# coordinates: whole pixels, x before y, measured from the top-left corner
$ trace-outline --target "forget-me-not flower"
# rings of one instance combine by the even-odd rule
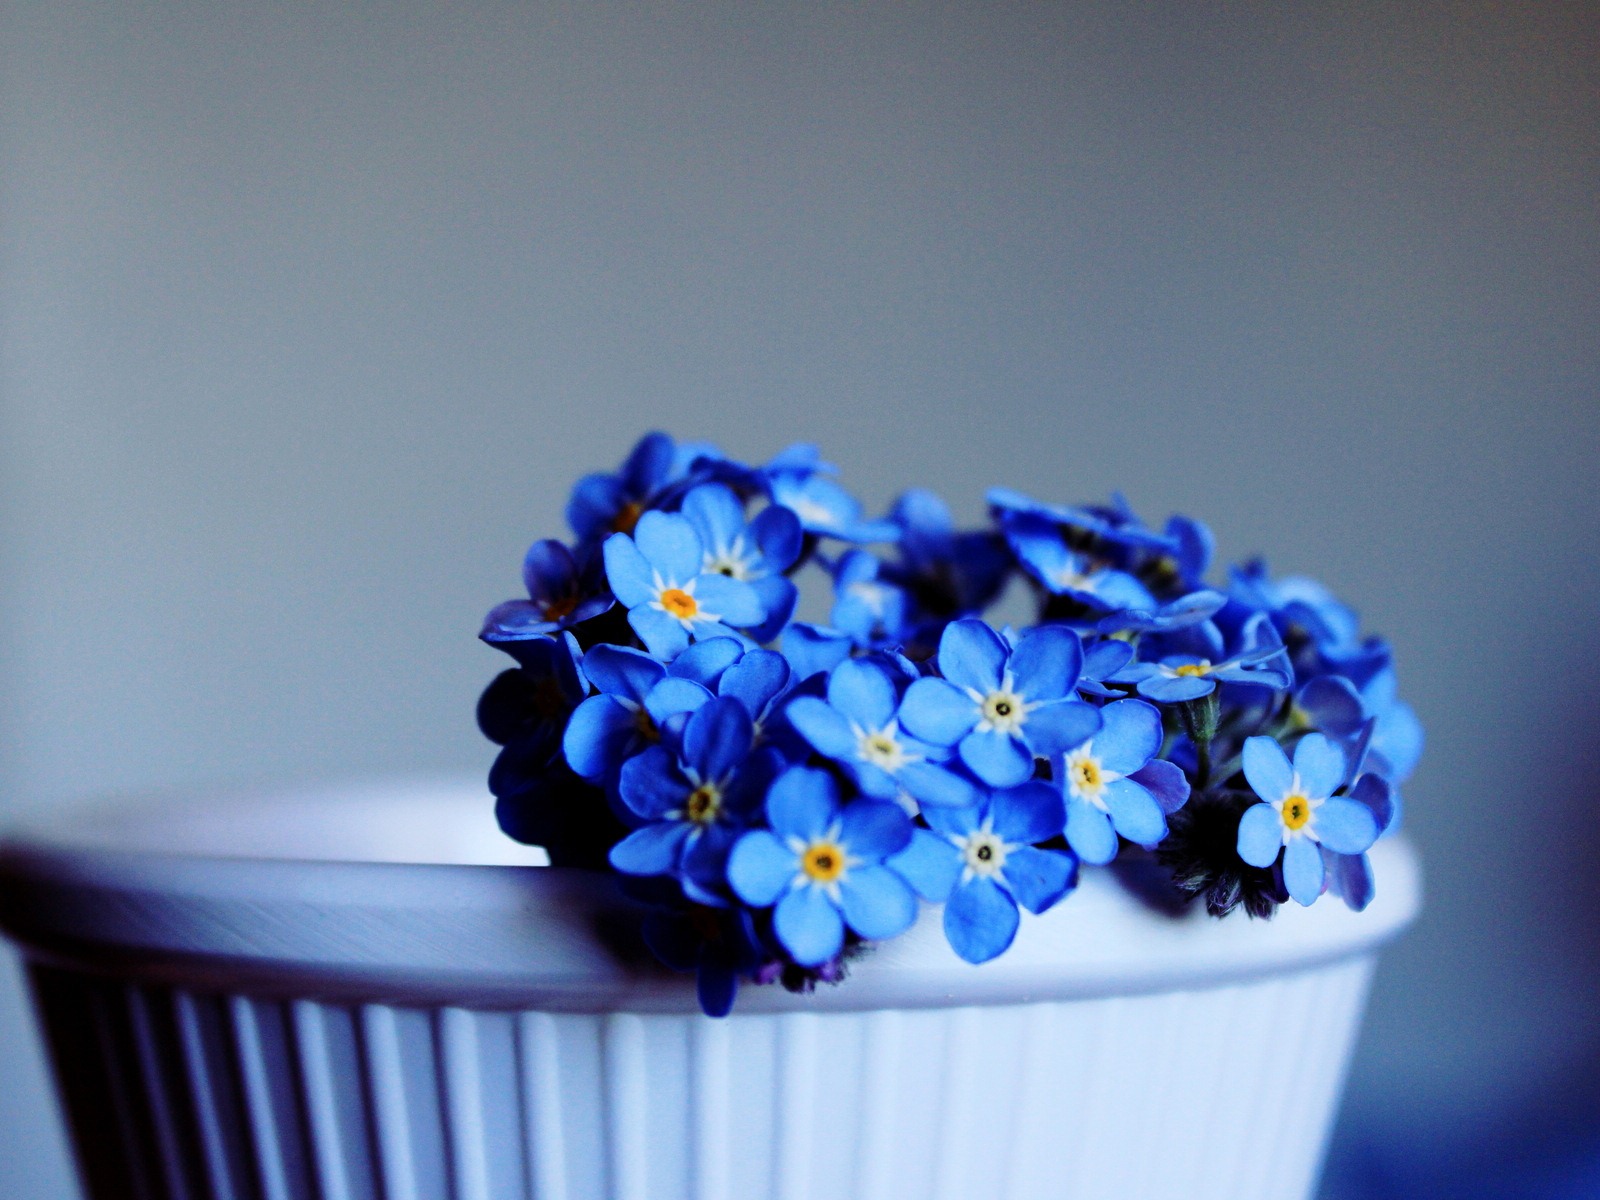
[[[1117,855],[1118,835],[1142,846],[1152,846],[1167,836],[1165,807],[1136,776],[1159,752],[1164,737],[1160,712],[1141,700],[1127,699],[1112,702],[1100,710],[1102,728],[1091,738],[1066,753],[1061,762],[1061,778],[1066,800],[1066,838],[1082,861],[1097,865],[1109,862]],[[1181,795],[1186,799],[1186,782]]]
[[[766,807],[770,828],[750,831],[740,838],[727,862],[727,878],[734,892],[747,903],[759,906],[775,905],[772,928],[796,964],[813,968],[836,957],[842,948],[846,924],[863,938],[874,940],[895,936],[910,926],[916,915],[916,896],[901,876],[883,865],[883,860],[904,848],[911,836],[912,822],[896,804],[860,799],[842,805],[837,781],[827,771],[799,765],[784,772],[769,790]]]
[[[609,609],[613,602],[592,555],[583,565],[566,545],[551,538],[534,542],[524,557],[523,580],[530,597],[507,601],[493,608],[485,619],[480,636],[486,642],[516,655],[515,644],[568,629]]]
[[[628,608],[628,622],[654,656],[670,659],[696,640],[720,636],[734,636],[733,627],[753,627],[767,617],[762,600],[751,584],[706,568],[706,551],[692,523],[684,515],[650,511],[641,516],[632,536],[618,532],[607,539],[603,548],[607,578],[618,601]]]
[[[1247,809],[1240,821],[1237,842],[1238,857],[1250,865],[1263,868],[1272,866],[1282,853],[1283,881],[1291,897],[1304,906],[1313,903],[1322,890],[1326,873],[1320,846],[1344,855],[1361,855],[1374,843],[1379,831],[1373,812],[1366,804],[1333,793],[1345,782],[1348,766],[1346,755],[1336,742],[1319,732],[1305,735],[1296,746],[1292,763],[1275,738],[1258,735],[1245,740],[1242,763],[1246,778],[1261,801]]]
[[[1099,712],[1076,698],[1075,689],[1082,663],[1082,645],[1076,632],[1061,626],[1041,626],[1022,633],[1014,649],[982,620],[962,619],[947,626],[941,639],[937,661],[942,678],[923,678],[911,684],[900,707],[900,721],[913,736],[938,746],[956,746],[961,759],[982,781],[996,788],[1022,783],[1032,775],[1035,757],[1059,755],[1094,734],[1100,727]]]
[[[757,641],[768,641],[781,630],[793,614],[798,594],[795,584],[783,575],[798,559],[802,546],[802,529],[793,512],[779,505],[770,505],[747,521],[743,504],[729,487],[719,482],[695,486],[683,498],[681,511],[698,533],[705,553],[701,568],[703,574],[718,574],[749,584],[759,596],[766,616],[750,634]]]

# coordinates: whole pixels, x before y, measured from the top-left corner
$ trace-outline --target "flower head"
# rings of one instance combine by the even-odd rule
[[[1188,785],[1180,770],[1154,760],[1164,740],[1160,712],[1141,700],[1127,699],[1112,702],[1101,710],[1102,727],[1094,736],[1068,751],[1060,761],[1060,773],[1067,809],[1066,838],[1081,860],[1094,864],[1108,863],[1117,854],[1119,836],[1144,847],[1158,844],[1167,834],[1166,814],[1187,799]]]

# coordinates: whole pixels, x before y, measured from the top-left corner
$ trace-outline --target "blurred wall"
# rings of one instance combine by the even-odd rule
[[[794,438],[817,438],[875,505],[912,482],[933,482],[970,518],[990,482],[1073,500],[1121,487],[1154,519],[1180,506],[1212,521],[1225,554],[1267,550],[1278,569],[1318,572],[1397,644],[1403,683],[1432,736],[1406,817],[1430,867],[1427,917],[1385,960],[1335,1150],[1329,1195],[1586,1195],[1600,1169],[1596,725],[1600,272],[1600,15],[1593,4],[804,6],[799,4],[225,6],[61,1],[7,4],[0,24],[0,816],[35,813],[107,792],[488,767],[470,710],[497,657],[472,640],[483,609],[514,592],[524,544],[559,530],[566,487],[656,425],[759,458]],[[11,962],[0,962],[0,1196],[42,1200],[73,1194]],[[1227,1103],[1223,1078],[1198,1103]]]

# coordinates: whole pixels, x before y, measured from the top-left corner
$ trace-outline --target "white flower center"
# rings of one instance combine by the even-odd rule
[[[845,588],[847,594],[862,601],[876,618],[884,615],[890,592],[885,585],[871,581],[855,581]]]
[[[909,754],[899,739],[898,720],[892,719],[879,730],[871,730],[852,723],[852,731],[857,740],[856,751],[858,760],[878,767],[891,775],[895,774],[909,762],[916,761],[920,756]]]
[[[731,543],[706,553],[703,560],[702,574],[720,574],[736,580],[745,581],[760,577],[765,573],[760,568],[758,554],[746,548],[743,535],[739,534],[734,537]]]
[[[1031,707],[1023,696],[1016,691],[1011,672],[1007,671],[999,688],[986,694],[973,689],[967,689],[968,694],[979,707],[979,720],[975,728],[980,732],[990,732],[997,731],[1014,736],[1018,735]]]
[[[1009,851],[1014,848],[991,830],[991,822],[986,820],[980,828],[965,835],[951,835],[951,839],[961,852],[963,861],[962,883],[974,877],[992,878],[1001,874]]]

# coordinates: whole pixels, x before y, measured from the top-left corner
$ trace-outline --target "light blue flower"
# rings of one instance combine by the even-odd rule
[[[1072,852],[1041,849],[1036,845],[1062,834],[1065,818],[1061,792],[1043,781],[1033,781],[989,794],[978,804],[962,808],[927,809],[924,815],[932,829],[922,832],[889,863],[926,899],[945,902],[944,931],[954,951],[966,961],[981,964],[1010,947],[1019,925],[1018,904],[1036,914],[1044,912],[1076,886],[1079,862]]]
[[[777,505],[769,505],[747,522],[744,505],[728,486],[718,483],[695,486],[683,499],[681,511],[698,533],[704,552],[701,573],[718,574],[749,584],[759,595],[766,618],[750,634],[757,641],[768,641],[782,629],[793,613],[798,593],[795,584],[783,575],[798,559],[802,546],[802,530],[792,511]]]
[[[1069,547],[1060,529],[1048,521],[1025,514],[1008,520],[1004,527],[1007,540],[1022,566],[1053,596],[1062,597],[1095,613],[1133,609],[1148,611],[1158,607],[1155,599],[1144,585],[1129,572],[1115,568]]]
[[[759,908],[774,904],[773,927],[780,942],[799,966],[817,967],[841,953],[846,924],[864,939],[877,940],[901,934],[915,919],[917,907],[913,890],[900,876],[883,865],[883,860],[906,846],[913,830],[908,816],[895,804],[861,799],[842,806],[837,781],[826,770],[792,766],[769,789],[766,806],[770,829],[753,830],[740,838],[727,862],[727,880],[740,899]]]
[[[829,619],[834,628],[849,635],[857,646],[868,648],[893,647],[903,643],[908,633],[907,619],[910,605],[905,590],[884,578],[886,564],[867,551],[851,550],[842,555],[834,567],[834,601]]]
[[[1374,843],[1379,831],[1372,810],[1361,802],[1334,794],[1345,781],[1348,765],[1345,753],[1330,737],[1312,732],[1297,743],[1292,764],[1275,738],[1257,735],[1246,740],[1243,751],[1243,773],[1261,801],[1247,809],[1240,821],[1236,851],[1245,863],[1262,868],[1274,866],[1281,852],[1284,885],[1292,898],[1304,906],[1314,902],[1323,889],[1326,871],[1320,847],[1345,855],[1361,855]]]
[[[1060,771],[1067,807],[1066,838],[1082,861],[1096,865],[1110,862],[1118,854],[1119,836],[1147,848],[1160,842],[1167,834],[1164,805],[1135,776],[1158,754],[1164,738],[1160,713],[1153,706],[1137,699],[1115,701],[1101,709],[1102,729],[1090,738],[1064,755]]]
[[[1151,643],[1161,649],[1183,647],[1180,652],[1163,654],[1158,660],[1131,663],[1110,677],[1113,682],[1134,683],[1140,696],[1162,703],[1178,703],[1210,695],[1220,683],[1245,683],[1279,690],[1289,687],[1294,677],[1280,635],[1265,614],[1256,614],[1243,624],[1238,652],[1226,658],[1222,635],[1215,623],[1208,620],[1178,630]]]
[[[1082,645],[1076,632],[1061,626],[1038,627],[1022,633],[1013,650],[993,629],[978,619],[962,619],[945,627],[937,659],[942,678],[924,678],[910,685],[900,709],[900,721],[911,735],[934,745],[958,747],[960,758],[982,781],[996,788],[1019,784],[1032,776],[1035,756],[1059,755],[1094,734],[1100,728],[1099,712],[1076,698],[1075,688],[1082,662]]]
[[[830,476],[836,468],[821,461],[813,446],[796,445],[764,468],[770,496],[774,503],[792,511],[807,533],[860,544],[896,540],[900,529],[888,520],[865,520],[861,503]]]
[[[922,804],[941,806],[972,804],[978,799],[978,790],[968,780],[941,765],[950,755],[948,748],[933,746],[908,736],[900,727],[899,712],[901,692],[895,672],[870,658],[841,661],[828,677],[826,697],[798,696],[784,710],[789,721],[817,752],[847,768],[865,794],[881,800],[897,800],[903,792]]]
[[[486,617],[480,636],[485,642],[517,655],[517,644],[568,629],[608,610],[613,603],[598,569],[598,561],[590,547],[583,562],[564,544],[551,538],[534,542],[524,557],[523,578],[530,598],[510,600],[496,606]]]
[[[706,551],[693,525],[684,515],[650,511],[641,516],[632,536],[615,533],[603,543],[606,574],[614,595],[628,610],[628,621],[653,656],[669,660],[698,639],[734,635],[732,627],[753,627],[765,620],[766,610],[758,593],[748,583],[705,569]]]

